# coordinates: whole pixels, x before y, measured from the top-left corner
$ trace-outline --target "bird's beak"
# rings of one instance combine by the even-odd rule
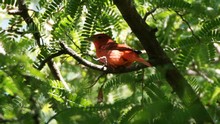
[[[93,41],[93,37],[91,36],[84,39],[87,41]]]

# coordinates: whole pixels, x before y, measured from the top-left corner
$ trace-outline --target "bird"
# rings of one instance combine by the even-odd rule
[[[132,48],[125,44],[119,44],[114,41],[110,36],[106,34],[100,33],[101,34],[96,34],[92,36],[89,38],[93,43],[95,47],[97,60],[99,61],[108,67],[115,69],[115,68],[126,67],[130,67],[131,64],[135,62],[138,62],[143,64],[149,67],[152,66],[149,62],[139,56],[139,55],[141,52],[137,50],[132,49]]]

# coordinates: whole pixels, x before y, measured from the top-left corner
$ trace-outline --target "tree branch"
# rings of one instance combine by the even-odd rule
[[[144,20],[146,20],[148,16],[155,12],[156,10],[156,8],[153,8],[153,9],[145,13],[145,15],[143,19]]]
[[[64,50],[60,50],[62,51],[58,51],[57,53],[52,54],[42,61],[41,62],[39,66],[36,68],[39,70],[41,70],[45,65],[47,63],[54,58],[63,54],[65,54],[65,51]]]
[[[52,61],[48,61],[48,65],[52,73],[55,78],[56,79],[60,81],[64,86],[67,91],[71,91],[71,90],[66,82],[63,78],[59,70],[59,69],[55,63],[51,60]]]
[[[148,25],[145,22],[142,18],[138,13],[132,2],[132,0],[114,0],[114,3],[117,7],[121,13],[123,17],[130,27],[131,29],[140,41],[144,48],[147,52],[148,53],[150,62],[154,65],[158,65],[157,68],[164,76],[170,85],[177,94],[182,101],[186,108],[188,108],[189,112],[194,118],[198,123],[210,122],[213,123],[213,121],[209,115],[199,99],[199,98],[192,88],[178,70],[172,63],[170,59],[163,50],[156,38],[155,31]]]
[[[35,39],[37,44],[40,48],[41,50],[45,48],[44,47],[41,42],[41,36],[36,24],[34,22],[32,18],[28,13],[28,9],[26,5],[24,0],[18,0],[18,9],[19,9],[18,11],[10,12],[9,13],[9,14],[20,15],[26,23],[28,26],[32,26],[35,31],[34,30],[33,35]],[[54,62],[53,63],[52,59],[47,59],[49,60],[46,60],[48,65],[50,69],[52,74],[53,74],[54,78],[61,81],[66,89],[69,91],[70,91],[70,89],[67,84],[64,80],[58,68]],[[44,62],[43,65],[45,64]]]
[[[61,41],[60,45],[62,49],[62,51],[65,51],[65,53],[70,55],[71,56],[77,61],[81,64],[86,66],[95,70],[101,71],[107,73],[115,73],[113,74],[121,73],[125,73],[139,70],[140,69],[146,68],[148,66],[142,65],[144,64],[134,66],[134,65],[128,68],[119,68],[115,69],[111,68],[108,68],[102,65],[95,64],[85,59],[84,59],[73,50],[63,43]]]
[[[33,33],[33,35],[37,43],[37,44],[39,47],[42,46],[41,42],[41,38],[40,33],[36,25],[33,20],[28,13],[28,10],[26,4],[25,5],[24,0],[18,0],[18,7],[19,9],[17,13],[15,14],[19,14],[24,20],[28,26],[32,25],[35,30]]]

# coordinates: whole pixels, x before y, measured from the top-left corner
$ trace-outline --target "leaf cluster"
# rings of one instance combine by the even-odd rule
[[[66,90],[62,82],[55,79],[52,74],[48,65],[43,62],[52,55],[56,54],[61,50],[59,43],[64,42],[84,58],[95,63],[99,63],[93,59],[94,57],[94,49],[86,39],[96,33],[105,33],[111,36],[119,42],[127,39],[129,44],[136,48],[141,49],[136,39],[111,1],[105,0],[40,0],[33,9],[28,10],[37,27],[25,24],[25,21],[18,15],[4,13],[7,23],[2,19],[0,19],[0,50],[3,49],[6,54],[0,53],[0,108],[0,122],[9,123],[51,123],[54,121],[58,123],[138,123],[162,123],[166,122],[173,123],[194,123],[192,115],[182,103],[165,80],[162,72],[159,72],[153,68],[141,70],[124,74],[108,74],[104,75],[97,71],[85,67],[81,65],[71,57],[67,55],[61,55],[52,59],[57,64],[63,78],[67,83],[71,91]],[[157,38],[160,44],[177,67],[187,79],[194,90],[198,94],[210,113],[216,123],[220,122],[219,100],[220,89],[219,62],[219,29],[220,23],[218,1],[216,0],[209,1],[203,0],[198,1],[194,0],[138,0],[134,0],[134,4],[137,8],[139,13],[143,16],[152,9],[157,9],[147,17],[146,22],[153,27],[157,27]],[[0,8],[6,12],[17,8],[19,0],[0,0]],[[33,35],[36,31],[39,31],[42,46],[38,46]],[[33,1],[24,1],[29,7]],[[92,88],[86,88],[92,84],[95,84]],[[7,25],[2,27],[3,23]]]

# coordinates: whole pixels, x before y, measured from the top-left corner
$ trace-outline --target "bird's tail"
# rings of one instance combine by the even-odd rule
[[[133,50],[135,53],[139,55],[140,54],[142,54],[142,51],[138,50]]]
[[[149,67],[153,66],[149,63],[149,62],[144,60],[144,59],[139,57],[139,58],[136,59],[136,61],[141,63]]]

